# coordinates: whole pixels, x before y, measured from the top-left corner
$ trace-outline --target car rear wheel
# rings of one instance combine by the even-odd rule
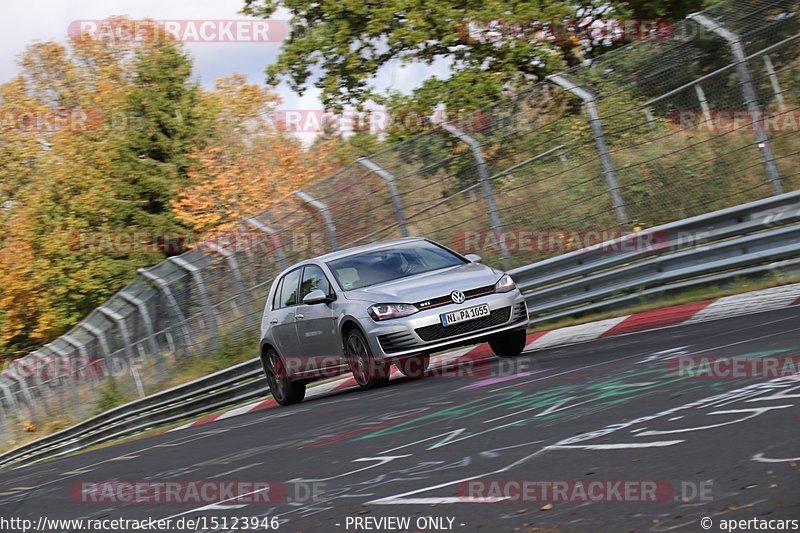
[[[385,385],[389,380],[391,363],[384,361],[378,361],[374,358],[363,334],[358,329],[352,329],[346,334],[345,343],[345,353],[350,368],[356,381],[361,388],[365,389],[369,389]]]
[[[426,354],[421,354],[404,358],[395,362],[398,369],[404,376],[411,378],[418,378],[423,377],[429,366],[430,360],[430,355]]]
[[[526,330],[522,329],[498,334],[489,338],[489,344],[493,352],[500,357],[515,357],[522,353],[526,344]]]
[[[306,388],[306,383],[303,381],[293,381],[289,378],[283,361],[274,349],[270,349],[265,353],[263,364],[265,373],[269,386],[271,394],[278,404],[284,406],[301,402],[305,396]]]

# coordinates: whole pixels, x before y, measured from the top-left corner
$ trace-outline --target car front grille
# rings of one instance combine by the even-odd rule
[[[402,331],[400,332],[387,334],[378,336],[378,340],[384,352],[388,354],[405,350],[413,347],[417,342],[413,334],[409,331]]]
[[[433,341],[462,335],[508,322],[511,314],[511,306],[491,311],[489,315],[478,319],[454,324],[449,326],[444,326],[440,324],[435,324],[414,329],[418,336],[425,341]]]
[[[421,310],[428,309],[444,305],[452,304],[453,302],[449,294],[448,295],[442,296],[413,304]],[[463,291],[466,300],[494,293],[495,289],[494,285],[485,286]]]

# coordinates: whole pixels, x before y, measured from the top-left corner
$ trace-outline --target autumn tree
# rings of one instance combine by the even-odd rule
[[[336,161],[332,148],[337,142],[335,138],[324,140],[307,149],[303,147],[300,140],[282,131],[272,120],[274,109],[279,100],[276,94],[261,86],[248,83],[241,74],[217,80],[215,91],[208,95],[206,104],[224,118],[215,122],[209,146],[195,150],[193,156],[198,164],[189,174],[190,184],[171,205],[179,219],[201,233],[226,229],[233,224],[266,208],[272,203],[309,182],[327,175],[333,168]]]

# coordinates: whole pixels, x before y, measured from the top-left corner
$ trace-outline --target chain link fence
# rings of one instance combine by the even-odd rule
[[[736,0],[723,3],[583,65],[537,83],[515,97],[428,130],[353,163],[283,199],[228,232],[139,273],[134,280],[65,335],[16,361],[0,375],[0,445],[17,437],[25,423],[36,423],[60,415],[74,421],[90,416],[101,386],[110,377],[140,395],[158,388],[178,362],[217,347],[221,338],[242,339],[257,332],[264,303],[274,276],[291,263],[335,249],[409,235],[424,235],[464,253],[477,252],[490,264],[513,268],[587,245],[586,235],[606,238],[800,188],[800,90],[800,2],[787,0]]]

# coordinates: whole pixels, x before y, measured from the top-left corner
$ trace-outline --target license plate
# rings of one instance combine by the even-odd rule
[[[442,325],[445,326],[476,319],[489,315],[490,311],[488,303],[477,306],[458,310],[440,315]]]

